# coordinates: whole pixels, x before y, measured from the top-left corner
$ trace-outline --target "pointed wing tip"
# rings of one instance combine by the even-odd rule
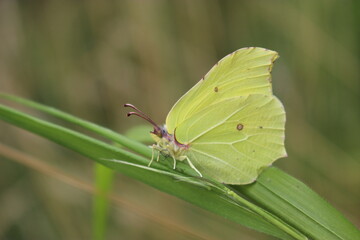
[[[224,58],[228,56],[233,56],[244,51],[250,51],[248,52],[257,51],[261,51],[266,52],[270,57],[271,55],[270,61],[269,72],[273,71],[272,70],[273,63],[280,57],[278,53],[276,51],[261,47],[245,47],[237,50],[224,57]],[[219,63],[221,61],[220,59]]]

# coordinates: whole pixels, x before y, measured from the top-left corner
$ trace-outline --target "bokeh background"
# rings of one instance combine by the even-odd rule
[[[200,79],[220,58],[241,47],[259,46],[278,51],[281,56],[273,70],[273,91],[284,103],[287,113],[286,141],[289,157],[276,162],[276,166],[304,182],[327,200],[358,226],[360,225],[360,162],[360,2],[332,0],[310,1],[229,1],[225,0],[171,1],[162,0],[58,1],[28,1],[0,0],[0,91],[14,94],[44,103],[123,133],[132,127],[144,123],[138,118],[127,119],[122,104],[128,102],[135,104],[159,123],[164,121],[167,113],[176,100]],[[26,166],[27,160],[17,162],[10,158],[0,157],[0,239],[89,239],[91,235],[91,194],[78,187],[80,183],[93,184],[93,162],[46,140],[0,121],[0,143],[22,151],[29,157],[33,157],[43,166]],[[228,221],[117,173],[113,189],[117,199],[111,203],[107,239],[274,239]],[[78,179],[76,181],[67,181],[56,178],[56,174]]]

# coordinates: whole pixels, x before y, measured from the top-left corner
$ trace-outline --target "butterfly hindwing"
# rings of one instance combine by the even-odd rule
[[[183,144],[189,144],[189,149],[187,154],[197,169],[204,174],[218,181],[230,184],[244,184],[252,182],[256,179],[262,169],[272,164],[276,159],[286,156],[284,145],[284,136],[285,114],[284,109],[281,103],[275,96],[258,94],[250,94],[252,95],[235,97],[224,100],[207,107],[196,113],[176,127],[176,139]]]
[[[272,95],[271,82],[271,77],[270,73],[272,68],[273,62],[279,57],[276,52],[262,48],[254,47],[240,49],[228,55],[218,62],[199,82],[177,101],[169,113],[166,120],[167,131],[172,134],[175,128],[184,121],[203,109],[208,106],[232,97],[243,96],[251,94],[257,94]]]

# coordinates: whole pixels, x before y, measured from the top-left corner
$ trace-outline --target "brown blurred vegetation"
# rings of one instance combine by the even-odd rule
[[[14,94],[44,103],[121,132],[143,122],[139,119],[126,119],[122,103],[131,102],[152,116],[155,121],[161,123],[174,102],[202,77],[220,58],[241,47],[259,46],[278,51],[281,57],[276,63],[273,72],[274,93],[284,102],[287,113],[286,145],[290,157],[278,161],[275,165],[309,185],[357,225],[360,225],[359,203],[360,193],[359,161],[360,157],[360,44],[360,2],[354,1],[323,0],[319,1],[219,1],[169,1],[161,0],[143,1],[137,0],[113,1],[27,1],[1,0],[0,8],[0,91]],[[4,157],[0,157],[0,239],[89,239],[91,234],[91,194],[80,189],[74,184],[67,183]],[[112,203],[108,235],[109,239],[274,239],[240,226],[118,174],[113,191],[126,202],[134,204],[132,209],[118,202]],[[44,164],[56,167],[60,174],[67,174],[90,184],[93,177],[93,162],[41,138],[0,122],[0,142],[11,146],[39,159]],[[157,218],[161,219],[168,224],[158,223]],[[143,212],[151,212],[151,217]]]

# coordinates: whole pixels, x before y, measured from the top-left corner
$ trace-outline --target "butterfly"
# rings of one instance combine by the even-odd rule
[[[263,169],[271,165],[275,160],[287,156],[284,145],[285,135],[285,110],[279,99],[272,94],[271,72],[274,62],[278,57],[278,52],[258,47],[250,47],[240,49],[226,56],[213,66],[209,72],[193,87],[178,100],[167,115],[165,126],[158,125],[145,114],[129,103],[124,106],[133,108],[136,112],[129,112],[127,116],[136,115],[148,120],[154,127],[151,135],[155,141],[153,147],[153,154],[149,166],[154,158],[154,151],[158,152],[157,161],[160,153],[172,157],[174,170],[178,161],[186,161],[200,176],[205,175],[219,182],[229,184],[248,184],[254,182]]]

